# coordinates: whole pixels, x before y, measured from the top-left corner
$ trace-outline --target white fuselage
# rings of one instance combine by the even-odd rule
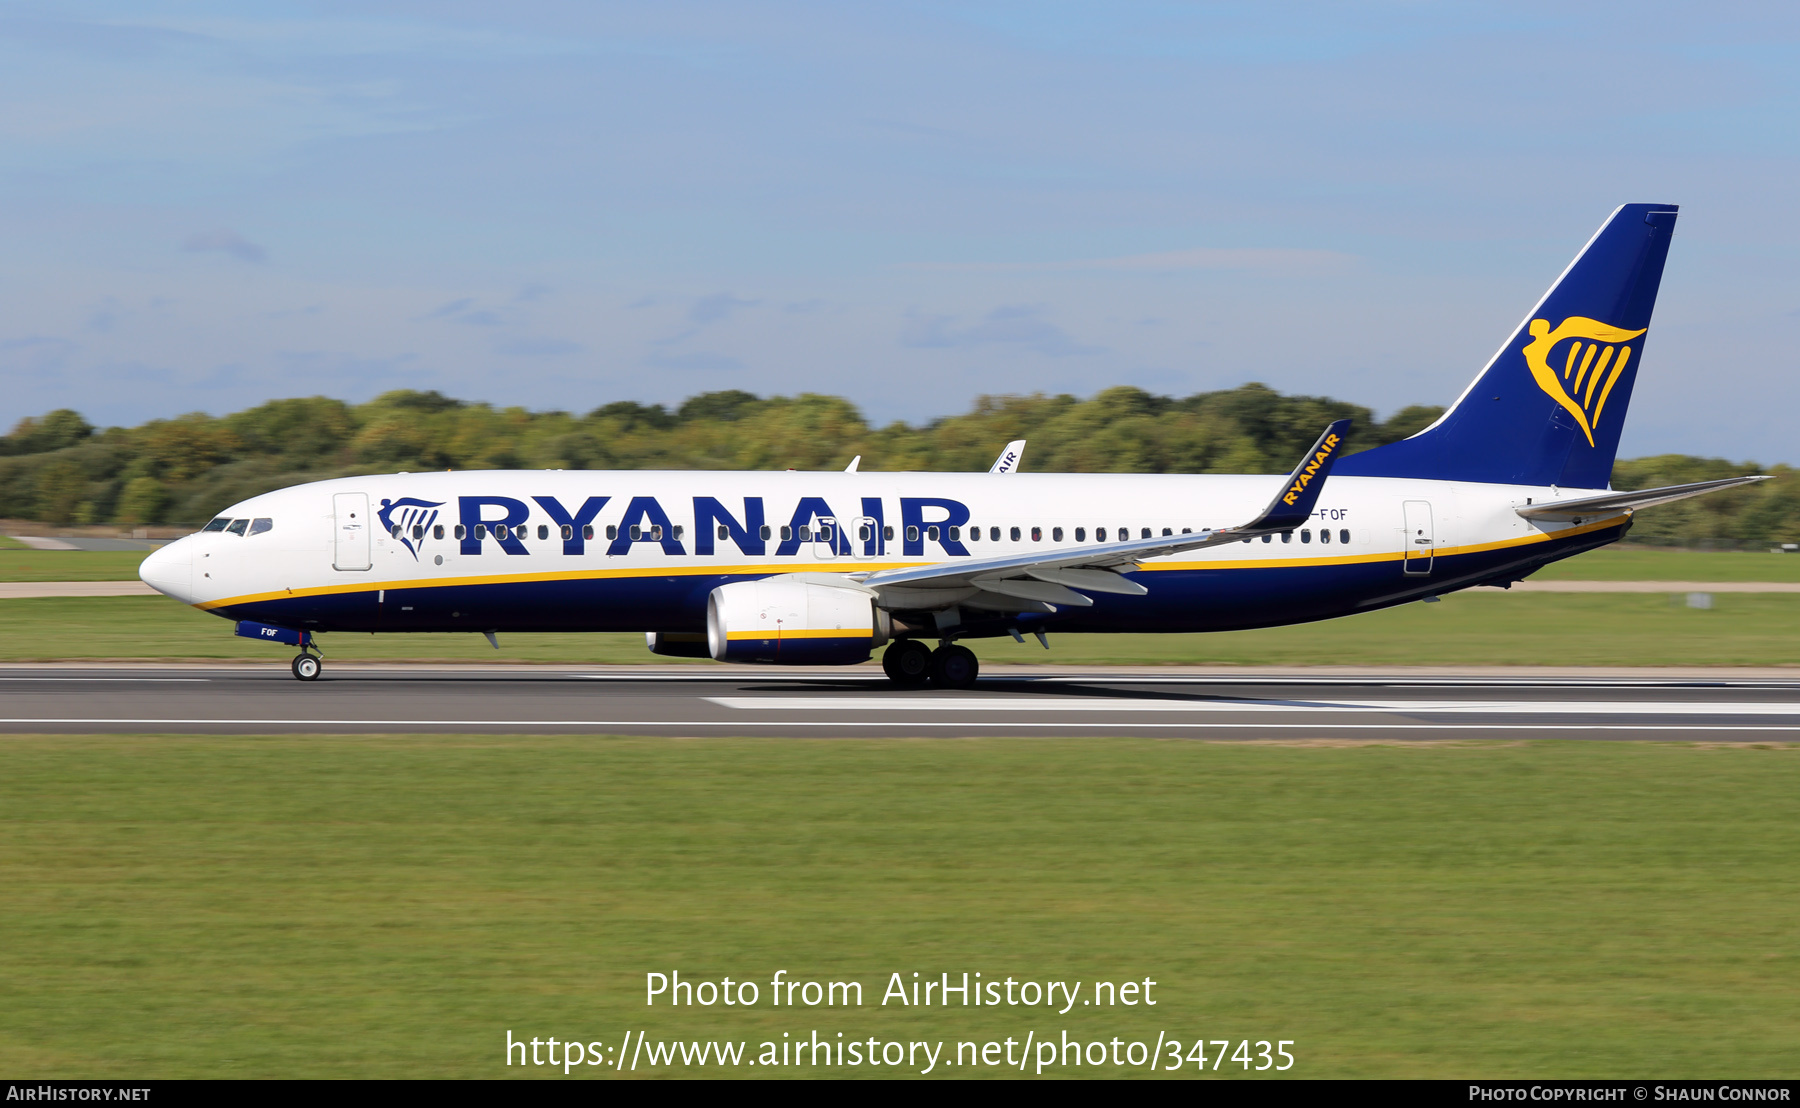
[[[1255,516],[1282,484],[1279,476],[615,471],[473,471],[353,477],[288,488],[245,500],[220,516],[246,525],[191,535],[161,549],[144,564],[143,579],[176,599],[222,615],[331,630],[654,629],[698,627],[706,593],[720,582],[784,573],[863,575],[881,569],[1023,553],[1237,525]],[[1476,584],[1613,540],[1628,522],[1624,514],[1582,523],[1527,522],[1513,509],[1593,492],[1410,479],[1331,478],[1308,524],[1286,534],[1143,562],[1134,576],[1150,594],[1067,614],[1074,629],[1183,631],[1292,622],[1377,607]]]

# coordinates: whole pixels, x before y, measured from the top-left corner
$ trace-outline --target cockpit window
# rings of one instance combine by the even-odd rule
[[[272,518],[264,517],[260,517],[252,520],[248,533],[252,536],[264,533],[272,530],[273,525]]]
[[[217,532],[225,530],[230,521],[230,517],[219,517],[210,521],[202,530],[203,533],[208,532]]]
[[[246,528],[250,521],[247,519],[239,519],[231,521],[225,532],[240,536],[244,535]]]

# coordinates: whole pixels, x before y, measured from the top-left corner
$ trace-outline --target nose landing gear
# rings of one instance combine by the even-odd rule
[[[317,656],[310,653],[303,653],[296,656],[292,661],[291,666],[294,677],[303,681],[312,681],[317,679],[322,669],[322,660]]]
[[[896,642],[882,655],[883,672],[899,687],[916,688],[929,683],[941,688],[967,689],[973,686],[979,671],[979,662],[971,650],[955,644],[946,644],[934,651],[916,639],[903,639]]]

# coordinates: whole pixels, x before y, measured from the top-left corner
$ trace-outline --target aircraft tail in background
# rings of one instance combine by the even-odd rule
[[[1607,488],[1677,215],[1675,204],[1627,204],[1617,208],[1454,405],[1436,423],[1411,438],[1341,459],[1337,468],[1340,475],[1416,478],[1588,488]]]

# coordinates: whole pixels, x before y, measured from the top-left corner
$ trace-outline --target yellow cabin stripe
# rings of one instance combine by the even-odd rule
[[[207,610],[274,600],[389,590],[630,578],[642,579],[706,576],[771,575],[804,572],[848,573],[907,568],[941,563],[885,563],[869,561],[834,561],[797,564],[773,564],[765,563],[606,570],[580,570],[485,576],[362,582],[258,593],[195,604],[196,609]],[[1365,554],[1303,558],[1296,557],[1248,560],[1146,563],[1140,567],[1145,572],[1287,568],[1402,561],[1404,550]],[[1577,536],[1615,526],[1629,518],[1628,512],[1607,519],[1552,533],[1539,533],[1480,544],[1432,549],[1433,557],[1453,556],[1542,543]],[[912,587],[931,587],[927,581]]]
[[[738,631],[728,632],[727,637],[730,641],[751,640],[804,639],[873,638],[873,630],[841,629],[814,629],[784,630],[776,632],[754,631]]]
[[[1159,562],[1146,564],[1141,567],[1144,572],[1287,567],[1359,564],[1386,561],[1399,562],[1407,556],[1405,551],[1304,559],[1300,558],[1234,561],[1230,563],[1212,562]],[[1540,534],[1465,546],[1434,548],[1430,552],[1433,557],[1460,555],[1533,544],[1580,535],[1614,526],[1630,517],[1627,513],[1598,522],[1564,530],[1548,535]]]

